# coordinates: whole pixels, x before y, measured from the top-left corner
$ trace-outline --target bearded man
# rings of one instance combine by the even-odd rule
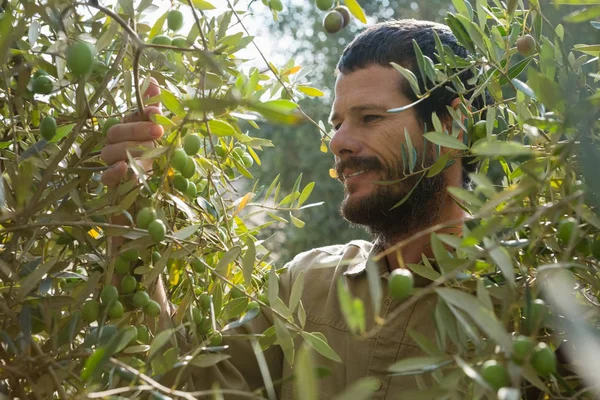
[[[401,394],[417,388],[414,377],[400,376],[390,377],[387,370],[390,365],[403,358],[424,355],[409,332],[416,332],[435,341],[434,296],[424,296],[406,308],[387,293],[387,283],[391,272],[403,263],[420,263],[423,255],[430,256],[429,235],[420,235],[398,251],[391,252],[374,264],[383,289],[380,315],[374,315],[367,273],[367,262],[378,254],[419,232],[439,224],[448,232],[458,233],[463,212],[446,190],[451,186],[468,185],[468,173],[476,166],[457,157],[453,164],[434,177],[421,179],[417,174],[406,174],[401,148],[409,136],[417,151],[417,166],[430,166],[438,157],[438,150],[430,143],[425,149],[423,135],[432,124],[432,113],[436,113],[446,130],[452,131],[452,120],[447,108],[459,109],[460,99],[446,87],[439,88],[426,99],[401,112],[387,112],[417,101],[408,82],[391,65],[392,61],[407,68],[420,80],[413,44],[414,40],[426,57],[436,60],[434,34],[459,57],[467,57],[467,53],[446,26],[426,21],[402,20],[378,24],[366,30],[345,48],[337,66],[334,102],[330,119],[335,132],[329,145],[335,156],[335,169],[346,193],[341,208],[341,215],[352,223],[365,227],[373,236],[372,242],[359,240],[344,244],[319,248],[297,255],[280,276],[279,297],[287,304],[294,281],[303,273],[305,283],[301,297],[306,313],[305,331],[321,334],[342,360],[337,362],[318,355],[317,364],[330,372],[319,379],[319,395],[328,400],[359,379],[368,376],[373,377],[377,389],[372,399],[408,398]],[[248,341],[226,340],[231,358],[214,366],[191,371],[189,389],[209,389],[216,381],[221,388],[252,390],[263,387],[272,380],[275,387],[266,386],[266,393],[285,400],[296,398],[293,381],[288,377],[294,372],[285,360],[280,346],[276,344],[263,353],[271,380],[265,378],[267,371],[260,368],[255,352]],[[147,121],[133,121],[111,127],[108,133],[108,144],[103,151],[104,160],[115,166],[104,173],[103,181],[112,187],[123,178],[127,169],[125,149],[129,146],[157,139],[160,127]],[[366,332],[373,330],[370,335],[359,336],[352,333],[346,322],[338,297],[339,282],[346,286],[353,297],[360,298],[365,306]],[[273,315],[264,313],[241,328],[240,333],[262,333],[273,324]],[[460,77],[465,87],[472,76],[467,72]],[[481,109],[481,100],[475,98],[472,107]],[[416,279],[416,286],[426,286],[429,281]],[[151,96],[157,94],[158,86],[150,85]],[[149,107],[145,115],[161,110]],[[376,317],[387,322],[377,327]]]

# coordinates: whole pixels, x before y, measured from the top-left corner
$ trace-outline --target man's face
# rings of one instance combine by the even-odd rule
[[[388,238],[412,232],[417,228],[427,226],[439,215],[445,184],[442,174],[430,179],[423,179],[418,185],[419,175],[404,176],[401,145],[406,142],[405,133],[406,129],[418,154],[415,172],[420,170],[422,161],[426,167],[435,161],[433,147],[429,147],[423,158],[423,127],[416,117],[416,110],[412,108],[396,114],[387,114],[386,110],[406,105],[412,102],[399,90],[401,75],[392,68],[374,65],[348,74],[340,74],[335,84],[335,99],[332,111],[331,122],[336,131],[330,143],[331,150],[335,155],[335,165],[339,180],[344,184],[345,196],[341,208],[342,215],[351,222],[366,226],[373,234]],[[392,209],[394,205],[412,191],[411,197],[403,205]],[[399,182],[389,185],[382,185],[375,182],[403,179]]]

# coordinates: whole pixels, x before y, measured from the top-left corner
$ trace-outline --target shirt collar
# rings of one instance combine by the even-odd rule
[[[360,262],[349,266],[347,270],[344,273],[345,276],[354,277],[359,276],[366,272],[367,264],[368,261],[385,249],[379,243],[374,243],[371,249],[368,253],[364,252],[362,253],[363,257]],[[382,257],[377,263],[378,270],[381,277],[387,277],[389,274],[389,266],[386,257]]]

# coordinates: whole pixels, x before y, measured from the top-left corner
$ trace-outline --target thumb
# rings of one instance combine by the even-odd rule
[[[152,77],[150,77],[150,82],[145,92],[144,93],[144,97],[147,98],[152,98],[161,94],[161,90],[156,79]],[[161,104],[162,103],[158,102],[150,105],[156,107],[161,108]],[[147,84],[145,80],[141,87],[143,87]]]

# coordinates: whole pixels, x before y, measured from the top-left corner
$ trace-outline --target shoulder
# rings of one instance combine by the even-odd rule
[[[363,240],[355,240],[344,244],[332,245],[313,249],[299,254],[286,264],[286,273],[289,274],[292,281],[302,272],[306,274],[329,275],[336,275],[346,270],[349,266],[366,260],[374,244]]]

